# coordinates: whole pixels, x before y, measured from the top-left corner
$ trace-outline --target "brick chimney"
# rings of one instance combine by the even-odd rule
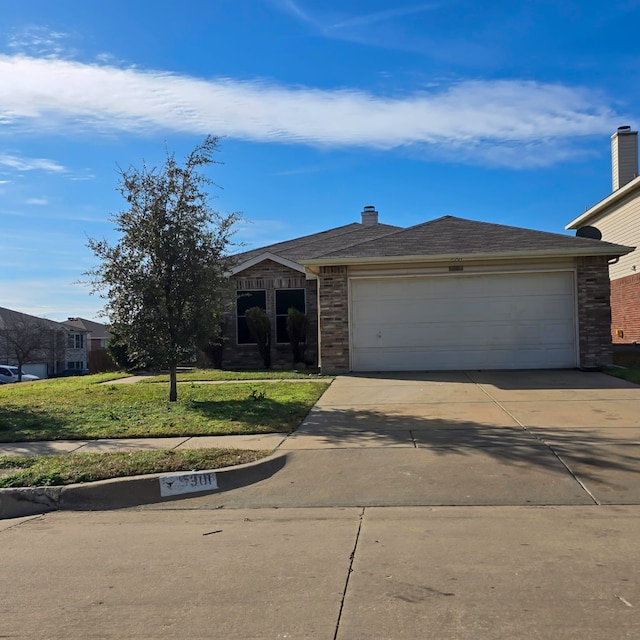
[[[631,131],[631,126],[620,126],[611,138],[612,164],[612,188],[614,192],[638,176],[638,131]]]
[[[362,224],[365,226],[372,226],[378,224],[378,213],[374,206],[368,205],[370,206],[365,206],[361,214]]]

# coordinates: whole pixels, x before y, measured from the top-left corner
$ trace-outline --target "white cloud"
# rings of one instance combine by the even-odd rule
[[[330,29],[337,29],[356,26],[360,27],[365,26],[367,27],[378,22],[387,22],[394,19],[412,15],[430,12],[440,7],[440,3],[429,3],[427,4],[415,5],[403,7],[397,7],[390,9],[364,14],[344,19],[336,23],[331,25]]]
[[[68,37],[67,33],[52,30],[46,27],[37,25],[32,25],[23,29],[15,31],[8,40],[7,45],[10,49],[32,55],[45,55],[49,57],[56,57],[68,52],[62,44]]]
[[[48,204],[49,203],[47,199],[45,198],[29,198],[31,199],[27,199],[25,203],[28,205],[43,206]]]
[[[0,166],[5,166],[20,171],[25,171],[40,170],[48,172],[61,172],[65,171],[65,167],[54,161],[49,159],[39,158],[30,158],[22,157],[10,154],[0,154]]]
[[[579,88],[528,81],[467,81],[394,97],[377,95],[357,89],[326,90],[303,87],[289,87],[263,81],[243,82],[223,78],[207,80],[172,73],[22,56],[0,56],[0,75],[3,79],[3,93],[0,103],[0,116],[4,132],[111,131],[142,132],[162,130],[198,134],[216,133],[254,142],[299,144],[336,147],[356,146],[386,150],[403,147],[451,150],[460,147],[459,160],[485,158],[488,150],[506,145],[527,151],[528,145],[544,140],[547,147],[572,141],[581,136],[601,135],[612,130],[619,118],[600,96]],[[60,171],[64,168],[54,163],[31,168]],[[6,164],[16,157],[0,155],[0,164]],[[500,153],[491,153],[498,163]]]

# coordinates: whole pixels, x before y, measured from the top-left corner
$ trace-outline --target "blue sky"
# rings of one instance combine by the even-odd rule
[[[221,188],[212,190],[214,208],[222,212],[242,211],[246,219],[235,237],[249,248],[358,221],[363,205],[376,205],[382,222],[405,226],[448,215],[564,233],[565,223],[611,192],[610,136],[619,125],[637,126],[636,104],[640,103],[640,47],[637,36],[640,1],[616,0],[606,3],[584,0],[396,2],[373,0],[154,0],[96,2],[34,0],[3,4],[0,43],[0,306],[59,320],[71,316],[97,318],[103,302],[78,282],[96,261],[86,246],[87,237],[116,239],[109,217],[125,205],[117,191],[117,166],[161,163],[167,148],[181,158],[210,133],[222,136],[219,161],[209,175]]]

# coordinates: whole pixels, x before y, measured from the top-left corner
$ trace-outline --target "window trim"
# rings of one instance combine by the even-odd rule
[[[286,314],[277,314],[277,295],[279,291],[303,291],[304,310],[305,316],[307,312],[307,289],[304,287],[292,287],[290,288],[280,288],[274,290],[274,313],[275,327],[274,325],[276,344],[281,345],[290,344],[290,341],[288,339],[284,342],[278,341],[278,317],[286,317],[288,313],[288,309]]]
[[[263,292],[265,300],[265,305],[264,309],[267,310],[267,289],[240,289],[236,291],[235,320],[235,330],[236,345],[241,347],[246,345],[253,346],[257,345],[255,341],[249,342],[240,342],[239,337],[239,324],[238,322],[239,318],[246,318],[246,314],[241,316],[238,313],[238,308],[237,304],[240,293],[258,293]]]

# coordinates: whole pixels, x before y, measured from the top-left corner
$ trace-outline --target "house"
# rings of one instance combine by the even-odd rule
[[[93,321],[78,317],[70,317],[63,324],[73,329],[78,329],[86,332],[89,352],[101,349],[106,348],[110,338],[110,334],[107,325]]]
[[[66,370],[86,370],[88,361],[87,330],[0,307],[0,363],[18,365],[16,350],[20,350],[25,357],[23,371],[43,378],[60,374]]]
[[[309,358],[325,372],[372,371],[598,367],[611,361],[611,349],[608,262],[632,252],[633,248],[593,239],[543,232],[446,216],[407,228],[379,224],[376,208],[368,205],[362,213],[361,222],[239,254],[231,275],[236,295],[235,317],[228,328],[222,363],[227,367],[260,367],[258,355],[246,326],[245,312],[251,305],[264,308],[272,320],[276,364],[291,364],[284,318],[290,305],[304,311],[310,319]]]
[[[638,133],[626,126],[618,128],[611,138],[612,164],[612,193],[567,224],[565,229],[578,230],[595,233],[594,228],[599,231],[603,240],[636,247],[640,245],[640,177],[638,177]],[[609,267],[611,283],[611,310],[612,318],[611,331],[614,344],[640,343],[640,256],[637,250],[612,261]]]

